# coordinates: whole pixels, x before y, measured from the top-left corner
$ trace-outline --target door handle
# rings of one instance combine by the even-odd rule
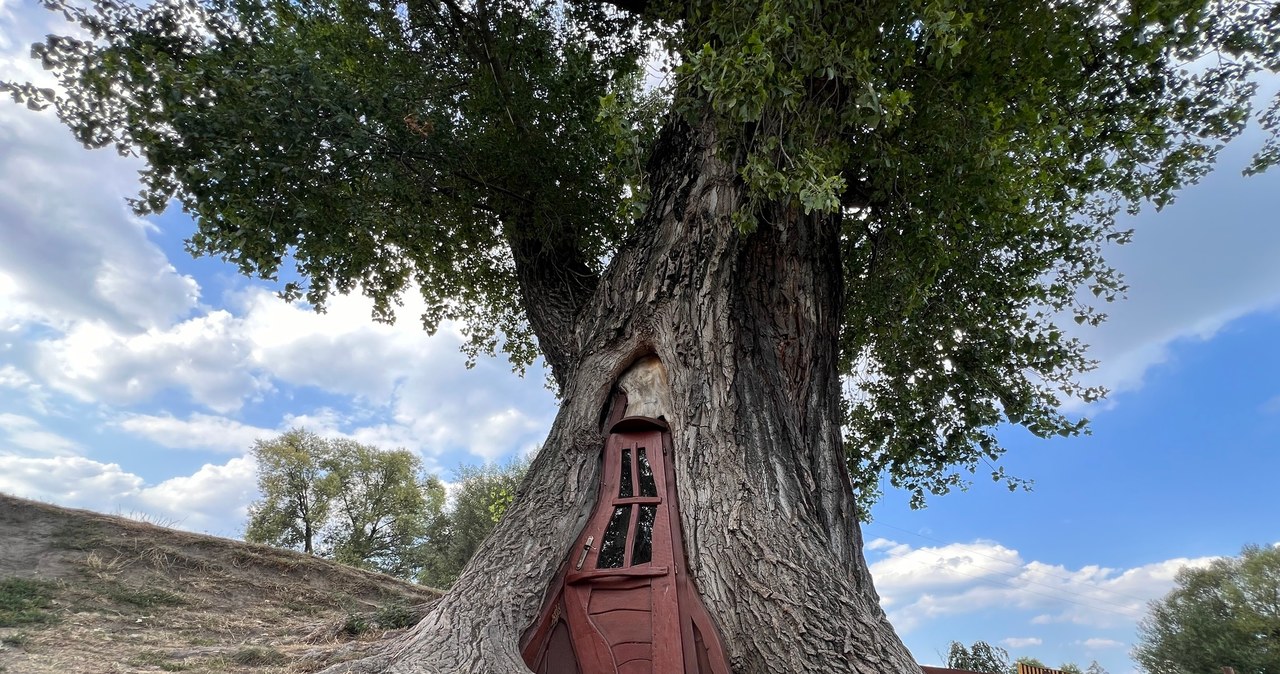
[[[575,567],[575,570],[581,570],[587,556],[592,546],[594,538],[593,536],[588,536],[584,545],[578,561]]]

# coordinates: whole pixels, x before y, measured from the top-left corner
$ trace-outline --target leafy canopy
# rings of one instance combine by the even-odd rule
[[[922,498],[965,485],[964,475],[989,465],[993,479],[1018,483],[994,463],[1002,453],[992,429],[1008,421],[1043,437],[1080,433],[1085,426],[1059,412],[1062,395],[1092,400],[1104,392],[1075,383],[1092,364],[1058,320],[1097,324],[1104,317],[1091,302],[1122,296],[1124,282],[1102,259],[1103,246],[1127,239],[1114,216],[1147,201],[1160,206],[1208,171],[1221,144],[1239,133],[1254,110],[1255,72],[1280,70],[1280,4],[1248,0],[900,0],[866,3],[803,0],[554,2],[538,0],[160,0],[143,7],[124,0],[46,0],[89,36],[52,36],[32,50],[63,82],[65,94],[14,83],[1,85],[17,100],[37,108],[50,104],[85,145],[141,154],[148,163],[137,208],[151,213],[175,198],[198,222],[190,250],[231,260],[245,273],[275,280],[289,259],[300,276],[281,291],[322,308],[330,293],[359,290],[374,299],[376,318],[388,319],[410,286],[424,294],[426,329],[457,319],[469,330],[471,354],[504,349],[519,367],[537,356],[527,318],[534,298],[518,267],[543,269],[581,295],[644,221],[647,158],[659,123],[714,123],[721,157],[736,166],[749,196],[732,220],[749,237],[768,202],[838,217],[843,234],[842,368],[850,378],[846,424],[855,487],[866,500],[875,498],[882,477]],[[643,90],[643,58],[657,44],[678,64],[664,88]],[[1280,112],[1273,102],[1260,117],[1272,135],[1256,156],[1254,172],[1280,161]]]
[[[529,465],[527,461],[519,461],[501,465],[492,465],[463,467],[458,469],[448,508],[428,524],[427,543],[420,548],[420,570],[416,579],[426,585],[443,589],[451,586],[475,552],[492,531],[512,501]]]
[[[1005,649],[991,645],[984,641],[977,641],[970,647],[956,641],[952,641],[949,647],[946,663],[948,668],[988,674],[1007,674],[1012,666],[1010,662],[1009,655]]]
[[[1233,667],[1238,674],[1280,674],[1280,547],[1247,546],[1238,557],[1217,560],[1205,568],[1184,568],[1176,576],[1176,588],[1162,599],[1151,604],[1148,614],[1139,625],[1139,640],[1132,656],[1142,669],[1150,674],[1185,674],[1220,671],[1224,667]]]
[[[407,450],[384,451],[346,439],[327,439],[302,429],[293,429],[274,439],[257,441],[251,451],[257,463],[258,483],[262,498],[251,505],[245,537],[248,541],[284,547],[296,547],[351,565],[409,578],[415,574],[428,528],[441,514],[445,498],[444,486],[437,477],[423,475],[420,459]]]

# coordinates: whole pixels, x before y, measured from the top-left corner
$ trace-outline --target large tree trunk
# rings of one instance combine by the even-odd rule
[[[536,617],[547,590],[590,513],[596,497],[604,415],[616,378],[639,357],[654,354],[664,363],[670,384],[670,426],[690,575],[722,635],[734,672],[857,672],[882,674],[920,671],[884,617],[869,576],[841,446],[837,333],[841,298],[838,221],[782,209],[750,235],[739,234],[728,220],[742,198],[734,173],[713,156],[709,133],[673,126],[656,149],[653,200],[639,234],[620,251],[572,330],[578,357],[565,378],[561,411],[515,502],[445,598],[389,652],[351,667],[359,671],[424,672],[526,672],[517,642]]]

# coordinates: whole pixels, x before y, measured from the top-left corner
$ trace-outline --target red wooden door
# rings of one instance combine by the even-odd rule
[[[674,574],[675,564],[662,430],[656,427],[611,434],[604,450],[601,498],[586,528],[582,551],[565,578],[565,605],[571,639],[583,671],[646,674],[684,671],[678,603]]]
[[[728,662],[716,629],[686,573],[673,465],[671,437],[663,421],[641,417],[625,417],[612,426],[603,452],[601,483],[597,505],[551,589],[541,614],[521,640],[522,658],[537,674],[729,674]]]

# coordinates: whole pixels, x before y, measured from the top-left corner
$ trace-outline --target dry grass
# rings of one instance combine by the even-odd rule
[[[297,553],[169,529],[130,519],[56,507],[0,495],[0,620],[0,672],[7,674],[87,674],[135,672],[306,673],[358,656],[414,620],[439,593],[429,589]]]

